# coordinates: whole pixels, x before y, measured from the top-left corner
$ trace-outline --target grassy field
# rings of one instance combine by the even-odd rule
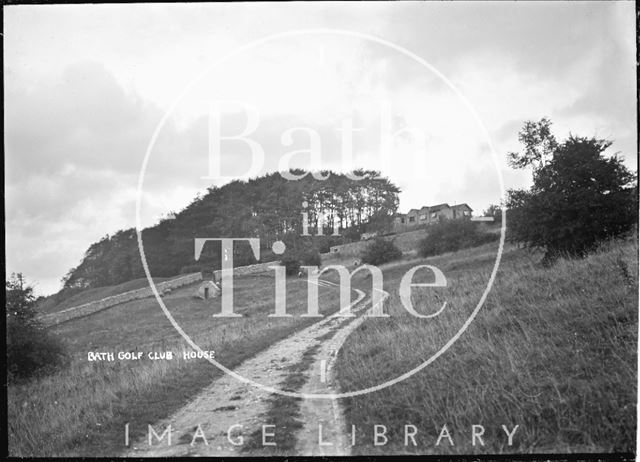
[[[583,260],[561,260],[549,269],[540,266],[540,255],[507,245],[492,291],[472,325],[450,349],[421,372],[393,387],[345,400],[347,424],[357,426],[354,454],[632,451],[635,445],[638,252],[636,241],[618,241]],[[52,328],[68,345],[73,358],[67,370],[26,384],[8,386],[9,451],[12,456],[116,456],[123,448],[123,424],[133,421],[131,439],[143,436],[143,426],[170,415],[222,373],[204,360],[182,360],[181,354],[186,345],[158,307],[154,298],[129,302]],[[415,368],[440,349],[465,322],[486,286],[495,258],[497,243],[425,259],[413,258],[382,266],[386,290],[392,294],[385,305],[392,318],[367,320],[348,339],[338,356],[336,371],[343,392],[379,384]],[[202,300],[193,297],[195,286],[178,289],[163,299],[180,326],[203,348],[215,350],[218,361],[231,368],[315,320],[306,318],[267,318],[273,310],[274,286],[272,277],[249,276],[235,279],[235,307],[245,318],[214,318],[209,315],[220,310],[220,299]],[[414,289],[412,300],[418,313],[435,313],[446,300],[447,306],[439,316],[429,319],[414,318],[403,308],[397,291],[401,277],[416,264],[436,265],[447,276],[447,288]],[[136,361],[88,362],[88,351],[170,351],[179,357],[171,361]],[[293,277],[287,284],[287,311],[299,315],[306,309],[306,283]],[[338,292],[333,288],[319,288],[323,313],[338,309]],[[297,412],[275,399],[271,408],[275,416],[295,420]],[[373,446],[373,425],[386,425],[388,445]],[[484,425],[484,447],[471,445],[471,425]],[[404,425],[415,425],[417,446],[404,444]],[[451,447],[447,439],[435,446],[442,425],[446,424],[455,445]],[[519,426],[510,447],[500,425]],[[363,271],[354,280],[354,287],[365,288],[369,283]],[[424,280],[427,272],[417,272],[414,281]]]
[[[123,448],[123,431],[125,422],[139,423],[131,434],[132,439],[142,436],[143,426],[168,416],[222,373],[205,360],[185,360],[180,357],[186,344],[164,316],[154,298],[129,302],[56,327],[52,330],[66,341],[73,356],[70,366],[59,373],[27,384],[8,386],[9,451],[12,456],[117,455]],[[213,318],[210,314],[220,311],[220,299],[201,300],[193,297],[194,287],[181,288],[165,298],[166,305],[188,335],[204,350],[214,350],[218,361],[228,367],[233,367],[279,340],[315,321],[308,318],[268,318],[267,313],[273,312],[274,286],[272,278],[263,276],[235,278],[234,307],[244,318]],[[179,358],[169,361],[154,361],[147,359],[135,361],[89,362],[86,355],[90,351],[169,351],[177,354]],[[306,309],[306,283],[294,278],[287,282],[287,312],[298,315]],[[321,286],[319,294],[323,312],[338,310],[338,292]]]
[[[397,453],[462,453],[635,451],[638,301],[638,242],[614,242],[584,260],[562,260],[549,269],[539,265],[540,256],[507,246],[490,296],[469,329],[440,358],[410,378],[390,388],[346,400],[347,424],[358,427],[354,454]],[[477,303],[489,277],[495,254],[495,244],[390,267],[385,272],[385,290],[394,293],[386,305],[394,317],[387,319],[369,319],[349,337],[339,354],[336,368],[342,391],[351,391],[390,380],[414,368],[438,351],[460,327]],[[434,313],[445,299],[449,304],[439,317],[418,320],[404,311],[397,293],[400,277],[416,263],[427,263],[439,267],[448,279],[448,288],[414,289],[413,302],[419,313]],[[373,446],[374,425],[386,425],[388,441],[387,446]],[[486,446],[472,446],[472,425],[482,425],[485,430],[483,440]],[[404,439],[405,424],[417,427],[416,446]],[[447,438],[434,446],[444,424],[452,436],[454,447]],[[519,424],[511,447],[501,425],[506,425],[509,431]]]

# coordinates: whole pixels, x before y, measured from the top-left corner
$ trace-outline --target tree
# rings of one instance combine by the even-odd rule
[[[284,236],[283,241],[286,246],[286,250],[280,259],[281,263],[285,267],[287,275],[294,275],[299,273],[301,266],[321,266],[321,259],[319,251],[315,246],[311,238],[307,236],[300,236],[294,233],[290,233]]]
[[[378,237],[370,243],[367,246],[361,254],[362,264],[378,265],[402,258],[402,252],[393,241]]]
[[[24,325],[35,325],[36,312],[34,309],[34,303],[35,299],[32,287],[25,284],[22,273],[11,274],[10,280],[6,281],[6,312],[7,320],[18,322]]]
[[[8,379],[27,378],[35,375],[53,371],[66,362],[66,354],[62,343],[50,333],[37,321],[32,287],[25,284],[22,273],[12,274],[5,287],[6,299],[7,343],[7,365]]]
[[[488,208],[483,212],[483,216],[488,217],[492,217],[495,224],[496,223],[501,223],[502,221],[502,209],[499,205],[491,204],[490,204]]]
[[[570,135],[567,140],[548,149],[548,136],[528,138],[525,153],[519,157],[521,166],[528,165],[524,159],[533,159],[537,164],[533,173],[533,185],[530,190],[510,190],[507,205],[509,209],[509,236],[511,240],[522,242],[529,247],[545,249],[544,263],[551,263],[561,255],[584,256],[603,240],[623,234],[631,229],[637,220],[637,189],[633,187],[635,176],[624,165],[618,156],[605,157],[603,153],[612,143],[607,140]],[[532,125],[525,124],[525,130]]]
[[[524,152],[520,153],[516,152],[512,152],[508,153],[508,160],[510,165],[514,168],[520,169],[532,166],[535,171],[544,166],[549,157],[559,145],[551,131],[552,122],[547,118],[543,118],[538,122],[526,121],[518,136],[519,140],[524,145]]]

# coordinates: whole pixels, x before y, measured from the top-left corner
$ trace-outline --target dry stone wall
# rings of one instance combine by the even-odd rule
[[[257,264],[239,267],[234,268],[233,271],[234,277],[239,276],[255,274],[273,271],[268,268],[270,266],[280,265],[280,261],[270,261],[272,262],[259,263]],[[221,270],[217,270],[213,272],[216,280],[220,280],[222,272]]]
[[[138,299],[148,298],[153,296],[153,290],[149,287],[145,287],[105,298],[100,300],[69,308],[61,311],[40,316],[38,320],[48,327],[80,317],[86,316],[123,303]],[[159,293],[163,295],[177,288],[185,286],[193,283],[202,280],[202,273],[199,272],[190,274],[173,279],[157,283],[156,287]],[[274,265],[279,265],[281,262],[274,261],[234,268],[234,276],[239,276],[255,274],[270,271],[268,267]],[[213,272],[217,281],[221,279],[221,269]]]
[[[68,308],[59,312],[43,315],[37,319],[47,326],[55,325],[79,317],[86,316],[116,305],[138,299],[147,298],[153,296],[153,292],[150,286],[145,288],[133,290],[112,296],[96,301],[73,307]],[[157,283],[156,288],[161,295],[177,288],[194,283],[202,279],[202,274],[199,272],[190,274],[173,279]]]

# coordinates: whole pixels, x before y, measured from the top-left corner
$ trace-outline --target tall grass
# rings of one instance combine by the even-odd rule
[[[511,247],[506,250],[493,289],[478,316],[461,338],[442,357],[414,376],[393,387],[345,401],[347,423],[358,425],[355,454],[402,452],[558,452],[632,450],[635,441],[638,251],[635,242],[614,242],[584,260],[561,260],[549,269],[538,264],[540,256]],[[75,356],[69,369],[27,384],[8,387],[9,453],[14,456],[117,455],[123,448],[123,424],[132,423],[132,439],[141,435],[146,425],[169,415],[221,373],[204,361],[157,361],[88,363],[86,351],[171,350],[180,352],[184,344],[152,299],[135,301],[53,328],[53,332],[67,340]],[[495,259],[495,244],[385,267],[385,289],[392,294],[386,307],[392,318],[368,320],[348,338],[335,366],[343,391],[353,390],[391,379],[422,363],[446,343],[472,312],[487,282]],[[266,318],[266,313],[273,310],[273,281],[268,278],[238,278],[235,305],[245,318],[218,320],[209,315],[219,309],[219,300],[193,300],[190,287],[173,293],[164,300],[182,327],[204,348],[216,349],[220,361],[230,368],[314,320],[302,318]],[[434,313],[446,299],[448,305],[439,317],[424,320],[409,316],[402,306],[397,291],[399,280],[414,264],[436,265],[447,276],[448,286],[422,292],[414,290],[413,304],[420,313]],[[305,309],[304,283],[288,281],[288,311],[299,314]],[[386,424],[390,440],[387,446],[372,447],[372,425]],[[419,427],[418,448],[404,445],[402,431],[405,423]],[[337,292],[321,287],[322,310],[337,310]],[[470,425],[485,425],[485,447],[471,446]],[[456,444],[433,447],[439,430],[446,423]],[[511,448],[499,427],[520,425]],[[423,271],[415,279],[429,277]]]
[[[447,352],[416,375],[390,388],[346,400],[348,429],[352,423],[358,427],[355,454],[403,452],[416,453],[581,452],[600,451],[631,451],[635,448],[638,307],[637,300],[638,274],[637,241],[612,242],[583,260],[561,260],[549,269],[537,263],[541,256],[510,247],[506,250],[493,289],[472,325]],[[335,365],[343,392],[377,384],[401,375],[422,363],[445,344],[468,317],[486,284],[495,256],[495,247],[488,245],[425,260],[443,270],[449,282],[447,287],[412,296],[417,311],[434,312],[446,299],[448,306],[440,316],[427,320],[410,317],[402,307],[397,292],[399,279],[412,264],[385,272],[387,291],[394,293],[387,303],[392,318],[367,320],[346,342]],[[372,446],[373,425],[387,425],[389,442],[386,446]],[[404,424],[418,427],[418,447],[404,446]],[[484,446],[471,446],[471,425],[485,426]],[[446,423],[456,444],[451,448],[447,439],[436,448],[435,441]],[[510,447],[500,425],[520,426]]]
[[[153,299],[134,301],[54,327],[51,331],[65,340],[74,356],[70,366],[56,374],[24,384],[8,386],[8,419],[9,455],[14,456],[115,456],[124,450],[124,424],[130,423],[132,441],[144,435],[146,426],[170,415],[223,373],[205,360],[184,360],[181,355],[186,344],[170,324]],[[214,349],[219,362],[231,368],[297,330],[312,323],[313,319],[299,317],[306,309],[306,285],[300,280],[289,280],[287,286],[287,310],[297,315],[292,318],[268,318],[267,314],[274,311],[273,278],[255,276],[235,278],[235,311],[245,314],[243,318],[212,318],[211,313],[220,311],[220,299],[201,300],[193,298],[194,287],[177,290],[165,299],[166,305],[186,332],[203,350]],[[169,361],[141,359],[137,361],[87,362],[87,351],[173,351],[177,358]],[[319,288],[322,310],[338,310],[338,293],[334,289]]]

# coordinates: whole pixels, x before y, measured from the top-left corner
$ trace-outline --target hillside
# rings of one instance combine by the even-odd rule
[[[362,240],[336,245],[331,247],[330,252],[322,254],[322,261],[324,265],[333,264],[352,264],[354,260],[359,260],[363,251],[372,241],[370,240]],[[417,254],[418,243],[428,235],[429,226],[421,229],[385,235],[384,239],[391,241],[402,251],[405,257],[414,256]],[[480,233],[491,233],[499,236],[501,229],[501,225],[496,223],[477,223],[478,229]]]
[[[403,382],[380,391],[345,400],[347,420],[358,428],[357,444],[352,454],[424,453],[579,452],[623,452],[635,449],[636,403],[638,248],[636,240],[612,242],[584,259],[562,260],[549,269],[539,265],[540,255],[507,246],[492,292],[473,323],[455,344],[436,361]],[[436,319],[417,319],[408,315],[401,305],[397,292],[387,301],[395,322],[370,319],[348,338],[339,355],[336,368],[343,391],[359,389],[392,379],[419,365],[441,348],[466,319],[487,279],[495,254],[491,245],[426,259],[425,263],[438,266],[454,282],[446,291],[449,307]],[[375,424],[383,424],[388,428],[389,446],[377,448],[371,446],[371,436]],[[473,424],[482,424],[486,429],[487,447],[472,447],[470,435]],[[406,263],[385,271],[385,286],[393,287],[411,264]],[[420,430],[417,447],[403,445],[403,425],[412,424]],[[508,447],[501,425],[520,425],[514,447]],[[433,445],[443,425],[447,425],[455,444]],[[439,307],[437,294],[414,299],[417,306]]]
[[[378,178],[380,172],[357,170],[364,179],[354,180],[345,175],[332,172],[327,180],[318,180],[309,175],[297,181],[288,181],[277,172],[244,181],[234,181],[220,187],[210,187],[203,196],[197,197],[183,210],[142,231],[142,236],[147,262],[154,277],[169,277],[188,272],[220,268],[221,244],[212,242],[206,245],[199,261],[195,262],[193,254],[194,237],[256,237],[261,239],[261,261],[273,261],[275,257],[271,250],[271,243],[288,235],[300,235],[303,231],[303,213],[306,213],[306,223],[315,235],[319,220],[323,219],[327,230],[338,227],[343,237],[330,237],[314,238],[314,245],[322,251],[335,243],[341,243],[348,239],[359,239],[359,233],[367,229],[381,229],[390,224],[398,206],[398,188],[388,180]],[[108,235],[90,246],[80,264],[68,272],[64,279],[64,289],[69,290],[114,286],[144,276],[134,228]],[[238,243],[234,248],[234,265],[241,266],[255,263],[248,243]],[[300,176],[303,170],[294,170]]]
[[[9,414],[12,424],[8,434],[12,454],[18,456],[54,455],[63,456],[118,455],[122,450],[122,428],[126,422],[152,422],[184,404],[196,393],[222,375],[221,371],[204,360],[184,361],[180,356],[183,350],[192,351],[160,310],[154,298],[134,301],[53,327],[52,331],[66,342],[72,358],[68,367],[54,375],[9,387]],[[178,289],[165,298],[166,305],[186,332],[204,349],[215,350],[217,359],[231,369],[271,344],[314,322],[314,319],[299,317],[306,309],[305,285],[294,279],[287,287],[287,311],[296,315],[290,319],[266,318],[267,313],[274,311],[274,288],[272,279],[259,275],[236,278],[234,290],[236,311],[246,317],[216,319],[209,314],[220,310],[221,298],[205,300],[193,298],[193,288]],[[142,351],[173,352],[177,358],[172,361],[153,361],[146,358],[140,361],[87,362],[87,353],[96,351]],[[321,286],[319,294],[323,312],[338,310],[338,292]]]
[[[67,295],[64,292],[47,297],[38,302],[36,309],[40,314],[47,314],[57,312],[65,309],[100,300],[107,297],[146,287],[150,284],[146,278],[141,278],[129,281],[117,285],[93,288],[89,288]],[[156,283],[170,278],[153,278]]]
[[[635,445],[638,249],[636,241],[615,241],[584,260],[561,260],[551,269],[540,266],[540,255],[507,245],[493,289],[477,317],[458,342],[424,370],[397,385],[364,396],[341,400],[347,424],[358,427],[353,454],[400,453],[474,453],[630,451]],[[122,429],[125,422],[136,423],[139,438],[143,423],[163,420],[223,375],[205,361],[86,362],[87,351],[173,351],[179,354],[186,345],[151,298],[128,303],[53,328],[75,354],[69,369],[28,384],[9,387],[10,441],[15,455],[118,455],[122,449]],[[342,392],[360,389],[393,378],[418,366],[446,342],[476,304],[495,259],[496,243],[424,259],[414,257],[382,266],[386,290],[392,294],[385,304],[391,319],[365,319],[339,350],[335,371]],[[190,289],[179,289],[165,299],[168,307],[182,327],[204,348],[214,348],[221,362],[232,368],[316,321],[298,316],[305,311],[307,285],[303,279],[289,278],[287,285],[287,309],[294,318],[267,318],[266,314],[273,311],[273,278],[263,275],[238,278],[235,289],[237,310],[246,317],[214,319],[208,313],[219,309],[220,300],[195,300]],[[409,316],[399,303],[398,280],[412,265],[434,264],[446,274],[451,286],[423,295],[415,294],[414,303],[421,314],[435,310],[445,295],[450,306],[440,317],[424,320]],[[290,426],[301,404],[299,400],[275,400],[264,419],[281,419],[279,425]],[[329,313],[338,310],[338,292],[328,284],[320,287],[322,312]],[[472,423],[486,426],[487,447],[471,447],[469,435]],[[383,424],[388,428],[389,445],[376,447],[371,444],[372,425]],[[419,428],[417,447],[403,445],[401,432],[407,423]],[[455,446],[434,446],[436,430],[448,424]],[[513,447],[507,447],[501,425],[520,425]],[[371,280],[361,275],[353,282],[365,291]],[[294,373],[288,383],[302,386]],[[334,273],[325,278],[336,282]]]

